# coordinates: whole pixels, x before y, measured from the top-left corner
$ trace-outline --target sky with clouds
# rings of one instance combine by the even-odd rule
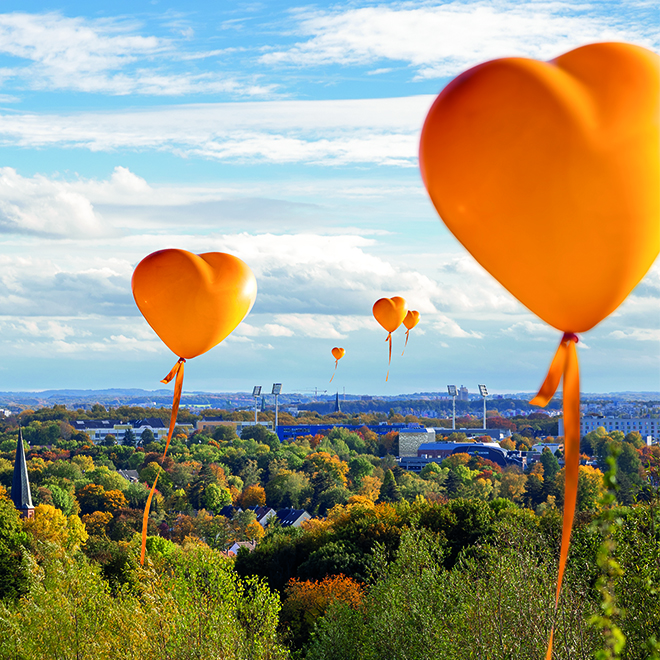
[[[225,342],[186,366],[187,390],[236,391],[283,381],[285,391],[323,390],[362,394],[439,391],[452,382],[475,391],[479,382],[495,392],[532,391],[541,384],[560,334],[536,319],[475,262],[440,222],[422,186],[417,166],[418,133],[434,97],[456,74],[484,60],[512,55],[548,59],[588,42],[623,39],[658,51],[660,14],[656,0],[573,2],[524,0],[295,3],[176,0],[116,0],[112,3],[4,0],[0,22],[0,390],[131,387],[155,389],[176,359],[141,318],[131,296],[130,280],[135,264],[152,251],[174,246],[195,252],[227,251],[245,260],[258,278],[257,302],[247,319]],[[660,267],[656,264],[626,302],[579,343],[584,391],[660,391]],[[402,358],[404,332],[395,332],[392,366],[388,383],[386,334],[370,314],[375,299],[400,295],[422,314]],[[334,345],[347,349],[332,385]]]

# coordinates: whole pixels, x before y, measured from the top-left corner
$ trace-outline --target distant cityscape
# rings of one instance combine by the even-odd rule
[[[446,392],[425,392],[384,396],[357,395],[346,393],[308,390],[301,392],[282,392],[278,397],[279,410],[295,416],[300,412],[313,410],[321,414],[334,412],[338,403],[342,412],[350,414],[376,412],[395,413],[423,418],[446,418],[452,415],[452,397]],[[23,410],[62,405],[69,409],[89,410],[96,404],[107,408],[129,406],[149,408],[171,407],[172,391],[164,388],[153,391],[138,389],[73,390],[68,389],[33,392],[0,392],[0,414],[19,413]],[[582,393],[582,415],[612,417],[648,417],[660,414],[660,392],[616,392],[612,393]],[[209,409],[266,411],[275,409],[275,396],[266,393],[254,398],[250,392],[183,392],[181,407],[200,414]],[[528,403],[535,393],[523,392],[510,394],[493,394],[486,398],[488,411],[497,411],[502,418],[528,415],[540,409]],[[461,385],[457,390],[456,413],[481,415],[483,397]],[[561,415],[562,399],[557,395],[544,410],[550,416]]]

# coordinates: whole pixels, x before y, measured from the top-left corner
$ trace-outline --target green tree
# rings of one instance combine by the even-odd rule
[[[561,468],[555,455],[546,448],[545,448],[541,456],[540,461],[543,466],[543,471],[544,479],[552,481]]]
[[[401,501],[402,497],[392,470],[387,470],[385,474],[378,498],[378,502],[396,502]]]
[[[24,532],[20,517],[11,500],[5,497],[0,496],[0,600],[10,601],[18,598],[27,592],[29,581],[29,572],[27,560],[29,539],[28,535]]]
[[[236,433],[235,426],[225,425],[214,427],[212,435],[213,439],[217,441],[227,442],[231,443],[238,439],[238,435]]]
[[[356,456],[348,461],[348,476],[354,488],[359,488],[363,478],[366,476],[371,476],[374,471],[374,466],[368,459],[363,456]]]
[[[210,483],[205,488],[203,496],[203,500],[204,508],[216,514],[225,506],[232,503],[232,499],[229,490],[220,486],[216,483]]]
[[[298,472],[285,471],[280,473],[266,484],[265,488],[267,505],[276,509],[283,508],[302,508],[313,492],[309,478],[304,473]]]
[[[151,429],[145,428],[140,435],[140,442],[144,447],[156,440],[156,438],[153,433]]]
[[[122,442],[123,446],[135,446],[136,442],[136,437],[134,431],[130,428],[126,428]]]

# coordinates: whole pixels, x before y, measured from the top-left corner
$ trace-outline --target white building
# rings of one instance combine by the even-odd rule
[[[166,439],[168,434],[169,426],[159,418],[147,418],[131,422],[123,423],[118,420],[77,420],[71,424],[74,428],[87,434],[94,443],[97,444],[104,440],[107,435],[111,435],[119,442],[123,441],[127,430],[130,429],[138,439],[144,430],[150,430],[158,441]],[[188,434],[194,430],[192,424],[178,424],[176,425]]]
[[[644,440],[650,436],[656,443],[660,436],[660,419],[656,418],[635,418],[603,417],[583,416],[580,421],[580,434],[582,436],[602,426],[608,433],[615,430],[623,432],[626,435],[633,431],[639,432]],[[564,436],[564,421],[562,417],[559,421],[559,435]]]

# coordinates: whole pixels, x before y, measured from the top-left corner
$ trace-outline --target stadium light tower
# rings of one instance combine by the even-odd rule
[[[452,407],[453,411],[452,424],[452,429],[455,430],[456,413],[455,408],[455,402],[457,394],[457,389],[455,385],[448,385],[447,388],[449,394],[452,398]]]
[[[275,397],[275,403],[276,407],[275,414],[275,430],[277,433],[278,419],[278,396],[280,395],[282,388],[282,383],[275,383],[272,387],[272,393]]]
[[[260,386],[254,386],[252,395],[255,401],[255,425],[257,424],[258,420],[258,401],[261,394],[261,391],[262,387]]]
[[[478,386],[480,394],[483,398],[483,429],[486,430],[486,398],[488,395],[487,386],[480,384]]]

